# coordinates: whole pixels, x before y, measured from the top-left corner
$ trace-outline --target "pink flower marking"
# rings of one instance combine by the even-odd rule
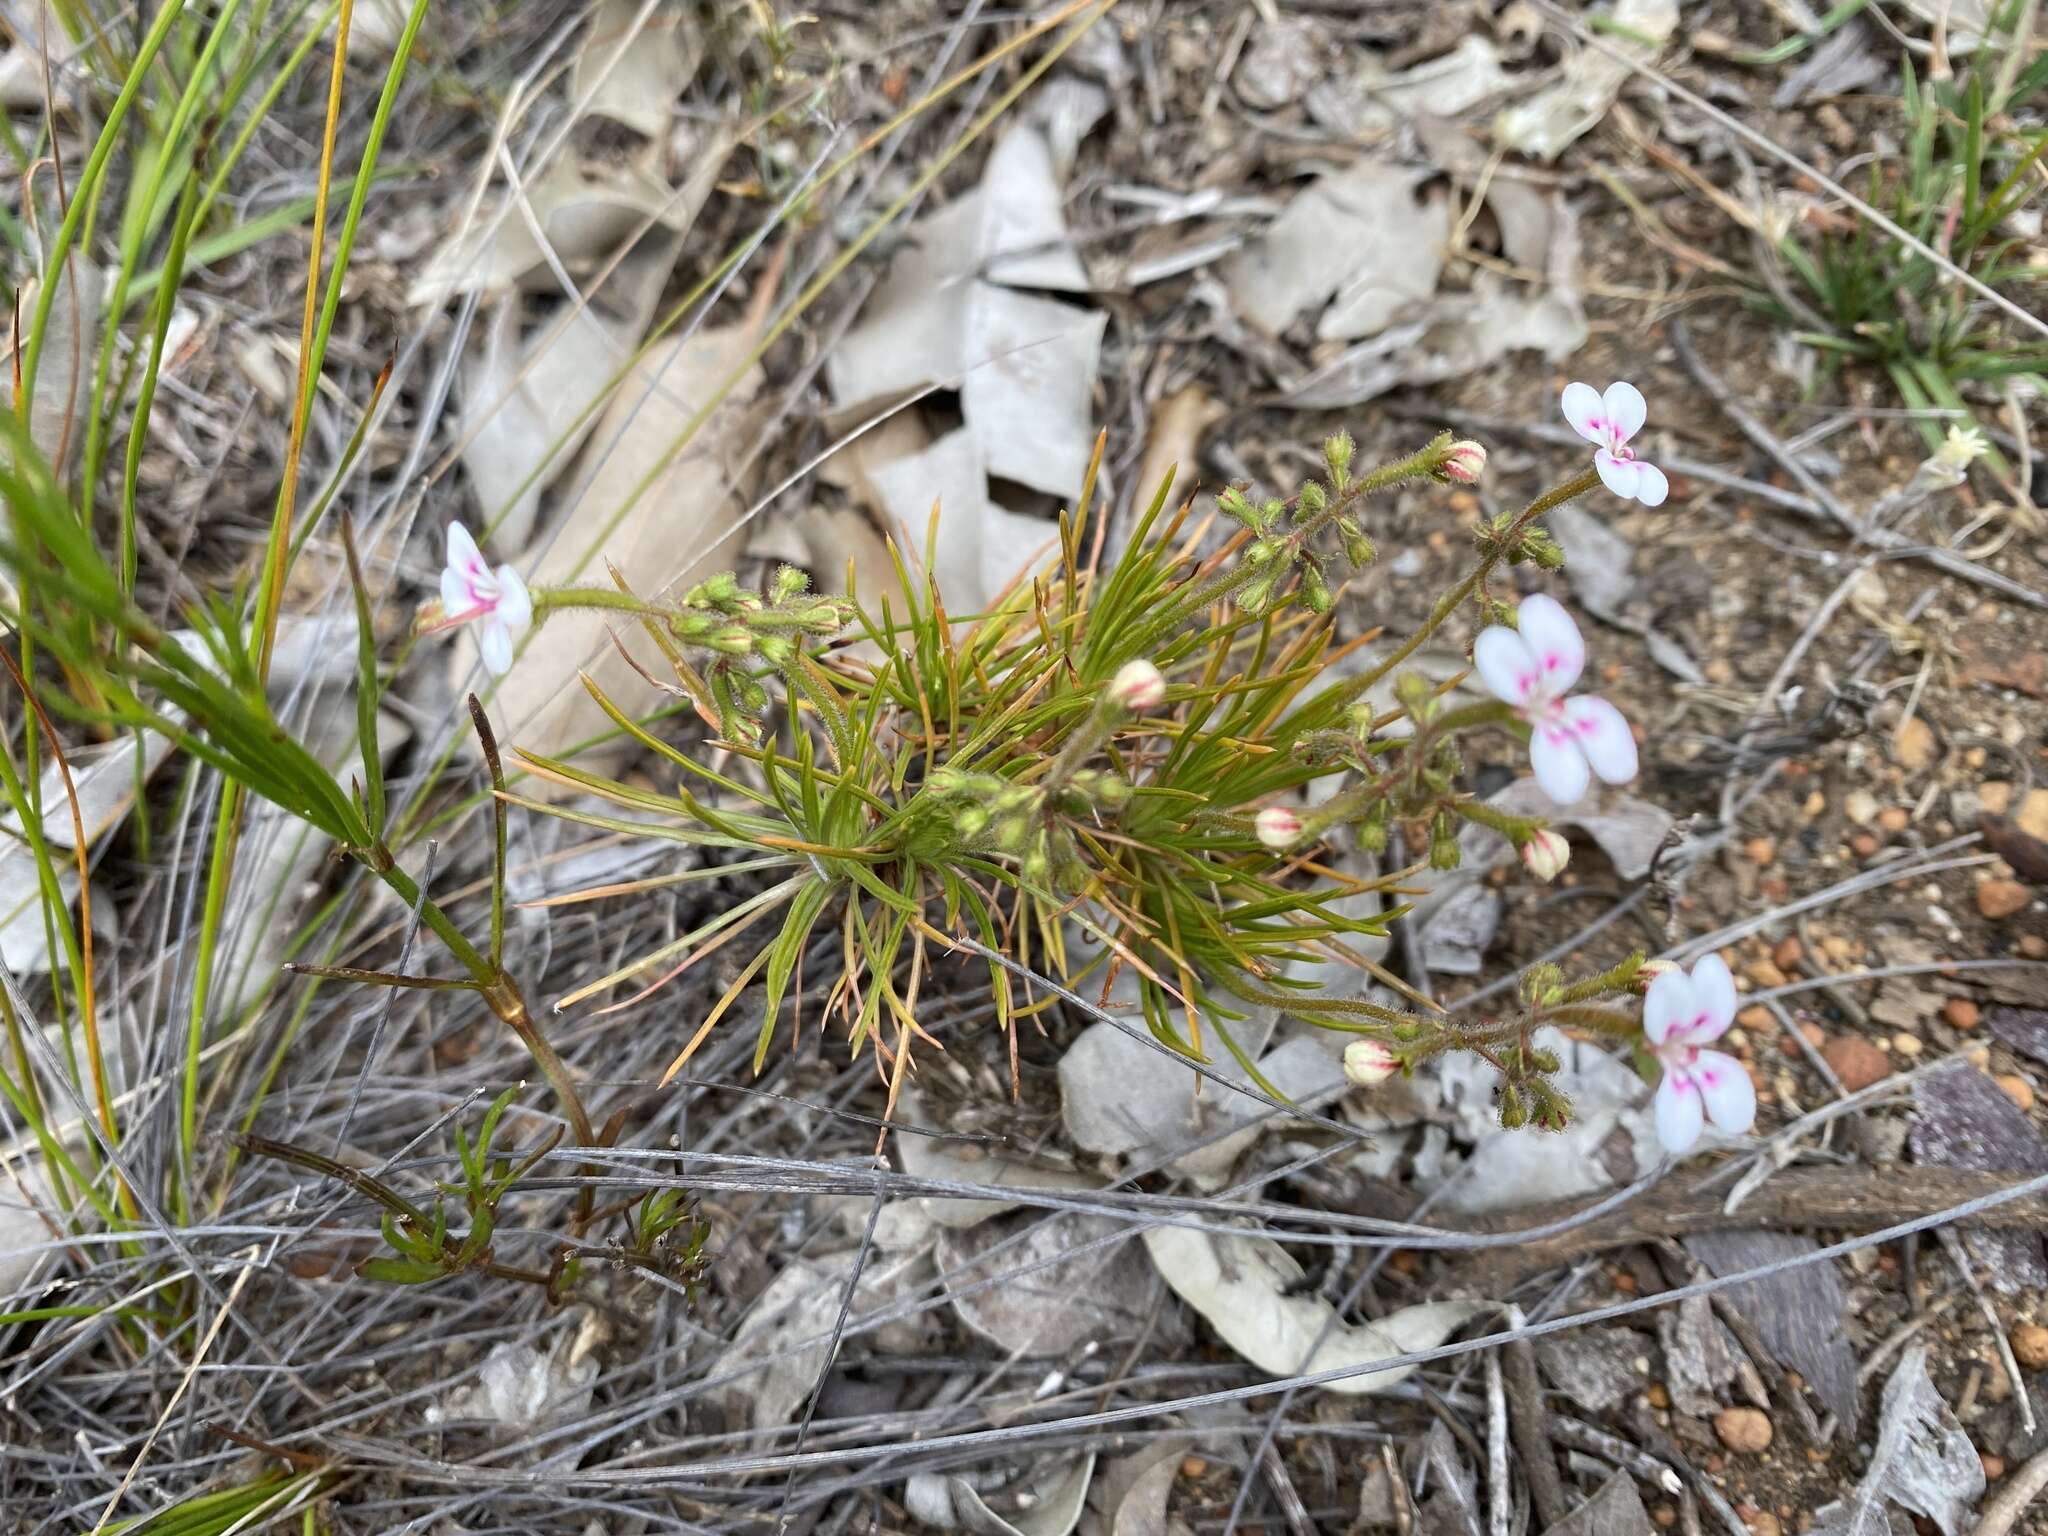
[[[1596,445],[1595,467],[1603,483],[1614,493],[1652,507],[1663,504],[1669,493],[1668,478],[1654,466],[1637,458],[1627,444],[1645,424],[1648,409],[1640,390],[1625,381],[1611,384],[1603,394],[1584,382],[1573,382],[1564,389],[1560,403],[1567,421],[1580,436]]]
[[[1646,1040],[1664,1070],[1653,1101],[1658,1138],[1674,1156],[1692,1150],[1708,1121],[1727,1134],[1741,1135],[1753,1127],[1756,1108],[1755,1088],[1745,1068],[1735,1057],[1703,1047],[1723,1036],[1732,1024],[1736,1009],[1736,986],[1725,961],[1712,952],[1696,962],[1690,974],[1676,968],[1657,974],[1644,999],[1643,1026]]]
[[[1584,796],[1593,774],[1614,785],[1633,779],[1638,769],[1637,747],[1625,719],[1610,702],[1595,696],[1566,697],[1583,670],[1586,650],[1577,625],[1559,602],[1539,593],[1521,602],[1517,630],[1497,625],[1482,631],[1474,645],[1474,662],[1487,688],[1531,724],[1531,768],[1550,800],[1561,806],[1573,805]]]
[[[465,525],[458,521],[449,525],[447,539],[447,563],[441,574],[442,628],[477,623],[479,649],[486,668],[496,675],[503,675],[511,668],[515,642],[532,624],[531,595],[517,570],[508,563],[491,569]]]

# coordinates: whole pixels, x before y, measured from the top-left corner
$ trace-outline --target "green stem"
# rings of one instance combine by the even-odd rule
[[[1536,498],[1514,519],[1495,552],[1487,555],[1467,578],[1441,598],[1421,627],[1404,643],[1370,671],[1333,691],[1327,697],[1340,710],[1365,694],[1424,645],[1459,606],[1476,593],[1514,543],[1515,537],[1538,517],[1599,485],[1598,471],[1590,467],[1578,475]]]
[[[1330,497],[1323,508],[1286,536],[1290,552],[1296,551],[1366,496],[1394,485],[1431,474],[1441,464],[1452,439],[1445,432],[1422,449],[1407,458],[1377,467]],[[1158,632],[1168,632],[1217,603],[1235,594],[1262,571],[1240,558],[1209,577],[1171,606],[1155,627]],[[1300,501],[1298,495],[1286,505],[1290,514]]]

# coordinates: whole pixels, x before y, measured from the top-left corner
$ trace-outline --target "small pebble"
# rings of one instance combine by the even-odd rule
[[[1776,1516],[1767,1511],[1757,1511],[1744,1518],[1751,1536],[1782,1536],[1782,1526]]]
[[[1785,985],[1788,979],[1783,970],[1770,958],[1759,958],[1744,965],[1744,976],[1757,987],[1772,988]]]
[[[1810,792],[1802,807],[1803,818],[1809,821],[1814,820],[1824,813],[1827,804],[1825,794],[1818,789]]]
[[[2034,1104],[2036,1095],[2029,1082],[2024,1077],[2017,1074],[2001,1074],[1993,1080],[2022,1111],[2030,1110]]]
[[[1745,852],[1750,861],[1759,867],[1766,867],[1773,863],[1776,857],[1776,842],[1771,838],[1759,836],[1749,839],[1745,845]]]
[[[1746,1029],[1760,1031],[1770,1027],[1774,1017],[1764,1004],[1754,1004],[1740,1010],[1736,1017],[1736,1022]]]
[[[1773,1428],[1769,1417],[1761,1410],[1751,1407],[1733,1407],[1723,1410],[1714,1417],[1715,1434],[1729,1450],[1744,1453],[1758,1453],[1769,1447],[1773,1437]]]
[[[1894,1035],[1891,1042],[1893,1050],[1901,1055],[1910,1057],[1919,1055],[1923,1048],[1923,1043],[1917,1036],[1903,1032]]]
[[[1846,1034],[1831,1038],[1822,1049],[1823,1058],[1849,1092],[1857,1092],[1891,1074],[1892,1068],[1890,1061],[1875,1045],[1859,1036]]]
[[[2048,1368],[2048,1328],[2036,1323],[2024,1323],[2014,1328],[2009,1338],[2015,1358],[2022,1368],[2032,1371]]]
[[[1860,858],[1868,859],[1877,853],[1881,845],[1875,836],[1867,832],[1859,832],[1850,839],[1850,848]]]
[[[1858,789],[1849,793],[1844,802],[1844,815],[1856,826],[1869,826],[1879,813],[1879,807],[1875,798],[1868,790]]]
[[[2018,948],[2022,956],[2033,959],[2048,958],[2048,937],[2038,934],[2029,933],[2021,936],[2018,942]]]
[[[1910,822],[1910,814],[1903,808],[1894,806],[1883,809],[1877,817],[1877,824],[1885,832],[1894,834],[1904,831]]]
[[[1774,948],[1772,958],[1781,971],[1789,973],[1799,966],[1804,957],[1804,946],[1796,936],[1786,936]]]
[[[2008,879],[1989,879],[1976,886],[1976,903],[1981,914],[1988,919],[2001,920],[2012,916],[2025,908],[2031,899],[2029,889],[2017,881]]]
[[[1996,1481],[2005,1474],[2006,1464],[2002,1456],[1979,1452],[1986,1481]]]
[[[1980,809],[1995,815],[2004,815],[2010,806],[2014,785],[2005,781],[1992,780],[1984,782],[1977,787]]]
[[[1980,1016],[1980,1011],[1976,1002],[1963,998],[1950,998],[1943,1007],[1943,1017],[1950,1026],[1958,1030],[1967,1031],[1977,1027]]]
[[[1906,721],[1894,736],[1894,746],[1897,762],[1908,771],[1916,773],[1930,767],[1938,749],[1934,733],[1923,718],[1917,715]]]

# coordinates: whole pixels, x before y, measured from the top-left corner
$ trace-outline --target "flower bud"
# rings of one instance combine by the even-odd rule
[[[1283,850],[1292,845],[1300,836],[1303,830],[1303,823],[1299,814],[1290,808],[1283,806],[1270,806],[1258,813],[1255,822],[1256,834],[1261,844],[1270,849]]]
[[[808,585],[808,576],[799,569],[785,565],[778,569],[773,580],[771,590],[774,601],[778,603],[786,603],[804,592]]]
[[[1451,445],[1439,467],[1439,475],[1446,481],[1466,485],[1475,484],[1482,476],[1488,455],[1483,445],[1471,440],[1459,440]]]
[[[1357,1087],[1372,1087],[1384,1082],[1394,1074],[1398,1066],[1397,1058],[1386,1045],[1376,1040],[1361,1038],[1348,1043],[1343,1054],[1343,1067],[1346,1078]]]
[[[1126,663],[1115,676],[1110,686],[1110,697],[1117,705],[1134,712],[1148,712],[1163,702],[1166,684],[1158,669],[1149,660],[1139,659]]]
[[[1657,976],[1669,972],[1683,969],[1673,961],[1659,959],[1650,959],[1643,962],[1634,973],[1631,984],[1633,990],[1646,993]]]
[[[1302,485],[1298,498],[1298,507],[1301,514],[1307,516],[1320,512],[1327,506],[1327,499],[1324,487],[1319,482],[1309,481]]]
[[[1340,430],[1327,439],[1324,445],[1325,462],[1334,474],[1341,477],[1349,467],[1354,453],[1354,443],[1348,432]]]
[[[1534,832],[1522,846],[1520,852],[1525,867],[1534,878],[1547,883],[1553,880],[1567,867],[1570,855],[1569,844],[1563,836],[1545,827]]]

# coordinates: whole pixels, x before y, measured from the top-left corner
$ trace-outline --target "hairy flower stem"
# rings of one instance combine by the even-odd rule
[[[1286,536],[1290,557],[1304,547],[1308,541],[1367,496],[1400,483],[1430,475],[1441,465],[1452,440],[1445,432],[1412,456],[1377,468],[1352,481],[1330,497],[1323,507]],[[1220,601],[1230,597],[1261,574],[1261,569],[1240,558],[1213,574],[1172,605],[1156,624],[1157,633],[1168,633]],[[1290,515],[1299,505],[1299,495],[1286,503]]]
[[[1486,555],[1465,580],[1445,594],[1414,634],[1370,671],[1333,690],[1327,696],[1336,707],[1344,708],[1362,696],[1420,649],[1463,603],[1478,591],[1514,543],[1514,539],[1537,518],[1599,485],[1598,471],[1590,468],[1539,496],[1517,515],[1493,552]]]

